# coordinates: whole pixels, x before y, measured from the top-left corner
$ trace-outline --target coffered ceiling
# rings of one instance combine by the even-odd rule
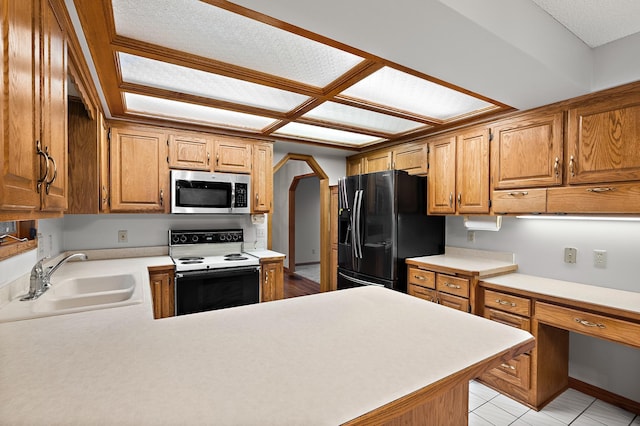
[[[395,140],[412,138],[473,118],[510,109],[508,106],[395,63],[226,1],[210,0],[73,0],[78,14],[111,116],[117,118],[151,121],[159,119],[218,129],[222,131],[288,141],[299,141],[354,148]]]

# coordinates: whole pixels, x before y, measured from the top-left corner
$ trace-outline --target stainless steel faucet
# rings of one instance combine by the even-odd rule
[[[39,260],[34,266],[31,271],[29,292],[19,299],[22,301],[27,301],[36,299],[51,287],[50,280],[53,273],[61,266],[68,261],[74,258],[79,258],[82,260],[86,260],[89,258],[83,253],[75,253],[65,257],[52,267],[50,267],[45,271],[43,266],[43,262],[46,258]]]

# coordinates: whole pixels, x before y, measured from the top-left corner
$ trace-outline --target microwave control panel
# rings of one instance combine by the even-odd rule
[[[245,183],[235,183],[235,207],[248,207],[248,185]]]

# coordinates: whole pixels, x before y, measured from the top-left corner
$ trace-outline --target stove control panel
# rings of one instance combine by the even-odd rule
[[[243,229],[230,229],[228,230],[169,230],[169,245],[171,246],[197,244],[226,243],[231,242],[243,242]]]

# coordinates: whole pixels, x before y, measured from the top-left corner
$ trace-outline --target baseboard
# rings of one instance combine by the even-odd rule
[[[593,385],[571,377],[568,377],[568,383],[569,387],[613,405],[617,406],[636,414],[640,415],[640,402],[634,401],[606,390]]]

